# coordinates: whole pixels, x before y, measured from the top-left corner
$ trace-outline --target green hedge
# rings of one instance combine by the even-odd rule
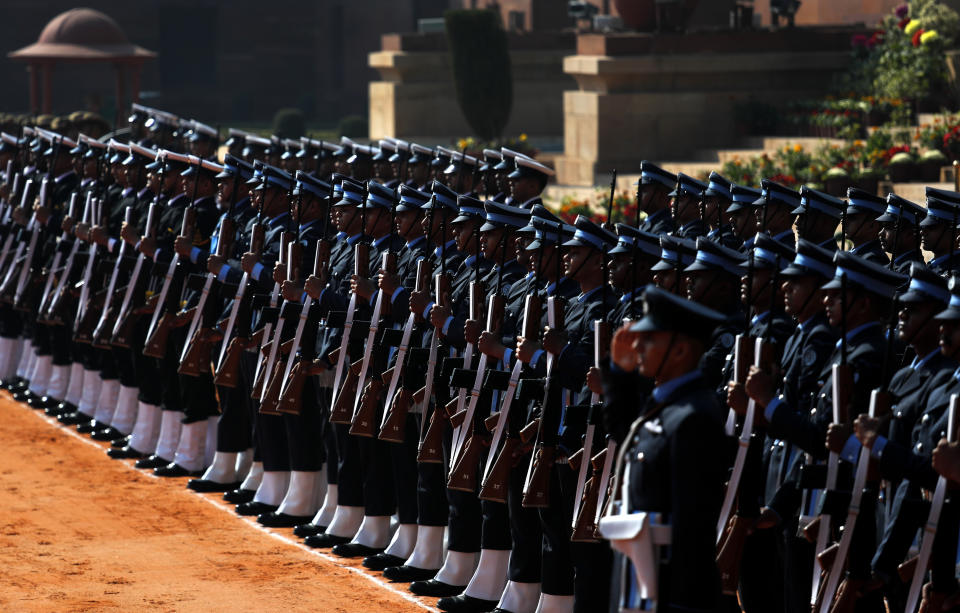
[[[509,119],[512,105],[512,83],[511,64],[506,33],[501,26],[499,14],[490,10],[452,10],[445,13],[446,33],[451,54],[458,103],[468,123],[478,137],[487,141],[500,138]]]

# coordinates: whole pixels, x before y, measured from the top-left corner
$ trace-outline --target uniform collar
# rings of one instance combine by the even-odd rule
[[[658,404],[662,404],[668,401],[679,388],[692,381],[700,377],[701,373],[699,369],[696,369],[653,388],[651,395],[654,401]]]
[[[579,294],[576,299],[578,303],[583,303],[596,293],[598,291],[602,289],[602,286],[599,286],[587,292]]]
[[[770,310],[754,315],[751,319],[751,325],[757,325],[764,322],[768,319],[770,315]]]
[[[352,247],[361,237],[363,233],[358,233],[356,234],[351,236],[346,239],[348,244],[348,245]]]
[[[387,234],[374,240],[373,241],[373,245],[378,248],[386,242],[389,241],[392,234]]]
[[[269,227],[274,228],[280,225],[284,222],[285,218],[289,216],[289,212],[283,212],[278,215],[270,219],[267,223]]]
[[[936,355],[940,353],[939,347],[922,358],[918,356],[915,357],[910,365],[913,370],[919,367],[925,367],[932,358]]]
[[[409,249],[413,249],[420,244],[425,241],[425,236],[421,235],[411,240],[406,242],[406,247]]]
[[[847,332],[846,336],[846,340],[848,344],[853,342],[858,335],[872,328],[880,326],[879,322],[866,322]],[[838,339],[836,345],[839,349],[841,343]]]
[[[455,247],[456,242],[455,239],[451,239],[445,244],[445,249],[448,254],[453,252],[452,251]],[[444,251],[444,247],[439,246],[434,249],[434,255],[438,258],[442,257]]]

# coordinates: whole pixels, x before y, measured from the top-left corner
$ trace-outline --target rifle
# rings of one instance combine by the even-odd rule
[[[529,464],[523,492],[522,505],[526,508],[541,508],[550,506],[550,474],[554,461],[556,450],[554,441],[557,430],[552,414],[556,411],[550,411],[550,402],[555,391],[553,387],[559,383],[555,378],[552,368],[557,358],[548,352],[547,373],[540,418],[537,430],[537,441]],[[547,305],[548,323],[550,328],[562,329],[564,312],[559,299],[555,296],[549,296]],[[560,258],[558,241],[557,257]],[[559,275],[557,279],[558,285],[562,278]]]
[[[298,373],[291,375],[297,356],[313,303],[311,298],[308,294],[301,308],[291,350],[284,369],[278,411],[296,415],[300,413],[300,401],[303,388],[308,375],[306,369],[301,369]],[[313,275],[319,277],[323,276],[330,254],[330,243],[325,239],[321,238],[316,242]],[[307,364],[306,355],[299,359],[299,363]]]
[[[250,338],[249,329],[249,318],[252,314],[246,291],[250,274],[244,272],[236,291],[224,334],[224,338],[217,366],[215,370],[215,384],[226,387],[236,387],[239,379],[241,357],[243,352],[248,348]],[[258,222],[252,227],[250,249],[253,254],[262,252],[265,239],[265,226]],[[245,311],[245,324],[238,327],[239,331],[236,337],[231,338],[231,332],[237,325],[241,308],[245,302],[247,303]]]
[[[343,326],[343,334],[336,358],[335,375],[333,391],[336,396],[331,409],[330,422],[345,425],[351,424],[353,415],[353,405],[359,385],[359,376],[363,363],[362,359],[349,363],[349,343],[354,323],[357,297],[355,292],[351,292],[348,308]],[[354,274],[358,276],[365,276],[369,274],[369,245],[360,239],[354,246],[355,251]]]
[[[21,236],[18,240],[17,246],[12,259],[5,273],[4,279],[0,287],[0,294],[6,295],[16,287],[13,282],[17,277],[14,276],[18,266],[23,264],[22,256],[27,244],[23,241]],[[25,209],[29,194],[33,184],[33,179],[28,179],[25,184],[21,197],[20,209]],[[27,230],[35,222],[32,218],[27,225]],[[11,235],[18,234],[11,229]]]
[[[129,280],[117,318],[111,334],[111,344],[121,347],[130,347],[134,327],[141,313],[139,309],[144,300],[145,286],[149,279],[143,269],[147,257],[141,252],[138,256]],[[149,206],[146,229],[147,236],[155,236],[154,223],[159,205],[156,201]]]
[[[220,307],[219,290],[221,285],[216,279],[216,274],[208,272],[203,291],[195,311],[194,319],[199,325],[194,327],[193,333],[189,335],[182,351],[178,373],[190,376],[199,376],[204,373],[210,374],[211,348],[221,335],[221,331],[210,325],[210,320],[216,316],[216,311],[211,313],[211,304],[215,310]],[[225,258],[232,254],[236,231],[236,224],[232,218],[226,216],[220,224],[215,253]]]
[[[277,323],[270,343],[265,366],[261,371],[263,384],[259,390],[260,410],[261,414],[279,415],[277,408],[282,381],[280,377],[282,370],[282,362],[276,359],[281,352],[282,336],[286,320],[286,310],[289,303],[285,298],[277,315]],[[285,247],[287,255],[285,259],[281,258],[281,264],[285,264],[287,268],[287,278],[299,278],[302,259],[300,245],[293,233],[285,232],[281,235],[281,242]],[[275,290],[278,290],[279,284],[275,284]]]
[[[924,578],[930,559],[940,517],[950,483],[946,477],[939,476],[933,495],[927,519],[923,527],[923,533],[919,551],[909,590],[906,611],[915,611],[921,594]],[[958,427],[960,427],[960,397],[956,394],[952,394],[948,411],[947,440],[951,443],[958,441]]]
[[[67,263],[62,272],[59,267],[67,242],[70,238],[68,232],[63,232],[57,243],[57,249],[52,263],[48,272],[46,281],[38,309],[38,321],[50,323],[45,317],[49,299],[54,295],[53,285],[54,279],[57,275],[62,275],[58,285],[65,284],[75,253],[79,246],[75,240],[71,246]],[[78,194],[75,190],[71,195],[68,213],[69,218],[75,217],[77,205]]]
[[[609,449],[603,448],[599,453],[588,460],[592,470],[592,476],[586,484],[582,494],[582,499],[577,499],[579,509],[573,521],[571,538],[571,542],[595,542],[599,540],[596,535],[597,522],[595,518],[600,503],[599,499],[604,481],[602,473],[602,469],[605,464]],[[585,474],[588,455],[586,454],[586,445],[567,460],[571,468]]]
[[[853,378],[851,369],[847,361],[847,326],[846,322],[847,312],[847,303],[846,299],[847,287],[846,275],[841,272],[841,294],[842,308],[840,346],[840,363],[832,365],[833,422],[839,424],[847,423],[851,388]],[[810,603],[813,606],[817,605],[822,575],[828,567],[820,560],[820,554],[824,553],[831,536],[831,517],[828,513],[820,514],[817,530],[816,556],[814,562]],[[839,454],[832,451],[829,454],[824,496],[836,488],[839,468]]]
[[[31,228],[31,234],[22,266],[20,270],[13,302],[15,308],[20,309],[22,297],[26,287],[34,257],[39,236],[39,224],[35,212],[28,227]],[[48,175],[42,182],[40,192],[40,207],[45,206],[47,188],[49,181],[49,170]]]
[[[4,269],[3,265],[7,263],[7,258],[10,256],[13,242],[17,237],[18,232],[10,223],[14,206],[11,204],[7,204],[4,216],[4,223],[10,225],[6,230],[6,235],[2,251],[0,254],[0,269]],[[16,255],[8,268],[4,277],[4,281],[11,275],[14,268],[14,263],[20,255]],[[16,186],[19,182],[20,175],[18,173],[14,179],[14,191],[11,192],[10,198],[13,199],[16,193]],[[23,243],[18,242],[18,250]]]
[[[166,354],[166,347],[169,334],[177,318],[178,292],[170,292],[176,272],[179,258],[175,251],[168,266],[147,333],[143,354],[148,357],[154,357],[161,360]],[[181,230],[181,236],[192,236],[196,218],[196,211],[192,206],[188,206],[184,209]]]
[[[379,440],[401,443],[405,440],[405,420],[413,404],[413,392],[405,387],[398,387],[406,367],[406,357],[410,343],[410,339],[417,315],[411,312],[408,317],[403,329],[400,343],[398,348],[394,367],[384,372],[381,378],[389,381],[386,397],[390,404],[383,416],[380,427]],[[417,261],[417,269],[415,285],[415,291],[419,292],[424,290],[428,285],[431,277],[431,264],[427,259]]]
[[[459,428],[462,432],[459,444],[451,454],[451,470],[447,488],[471,492],[476,491],[480,455],[490,442],[490,436],[486,432],[480,431],[474,426],[476,408],[481,394],[488,356],[481,352],[473,385],[470,394],[470,401],[465,413],[465,424]],[[489,296],[486,326],[487,331],[497,333],[501,329],[505,302],[505,298],[497,291]],[[463,439],[468,429],[470,430],[470,437],[464,445]],[[471,290],[481,291],[478,281],[475,287],[472,283]]]
[[[96,258],[97,244],[90,242],[88,249],[89,249],[86,263],[82,277],[80,295],[74,319],[74,327],[75,331],[86,314],[88,296],[89,298],[90,284],[92,279],[93,267]],[[91,192],[87,198],[87,205],[85,208],[85,218],[89,224],[94,218],[96,205]]]
[[[120,248],[108,286],[103,310],[101,312],[100,318],[93,332],[92,339],[94,346],[100,346],[104,344],[102,340],[108,329],[112,329],[110,326],[111,316],[115,315],[113,308],[113,299],[115,290],[119,290],[117,283],[128,246],[126,242],[122,241]],[[130,224],[132,220],[132,207],[128,206],[125,211],[124,223]]]

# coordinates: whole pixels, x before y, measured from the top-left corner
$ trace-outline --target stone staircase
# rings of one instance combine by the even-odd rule
[[[719,171],[724,163],[738,158],[744,160],[780,150],[788,146],[800,145],[810,152],[824,146],[845,144],[844,139],[791,136],[755,136],[744,138],[737,146],[723,149],[703,149],[695,151],[689,160],[656,162],[663,168],[673,173],[681,172],[696,177],[704,177],[714,170]],[[567,197],[577,200],[596,201],[609,190],[610,175],[599,174],[597,178],[597,186],[593,188],[576,186],[549,185],[544,198],[549,204],[557,206]],[[881,182],[878,192],[885,193],[891,191],[911,201],[924,204],[924,188],[928,185],[944,189],[954,189],[953,181],[931,183],[899,183]],[[617,192],[635,193],[639,173],[617,175]],[[921,114],[918,118],[918,124],[933,122],[935,114]],[[916,127],[906,128],[912,132]]]

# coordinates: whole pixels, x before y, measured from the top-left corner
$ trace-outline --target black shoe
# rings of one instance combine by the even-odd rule
[[[75,412],[77,410],[76,406],[66,402],[62,402],[44,409],[45,414],[51,417],[55,417],[59,418],[60,416]]]
[[[457,595],[457,596],[442,598],[438,601],[437,606],[440,610],[452,613],[489,613],[498,605],[498,600],[486,600],[468,596],[464,594]]]
[[[347,544],[352,538],[332,535],[333,534],[324,533],[306,537],[303,544],[315,548],[329,548],[343,544]]]
[[[119,448],[111,448],[107,450],[107,455],[114,459],[137,459],[137,460],[145,458],[145,454],[142,453],[129,446]]]
[[[458,595],[466,589],[466,586],[454,586],[435,579],[431,579],[424,581],[416,581],[410,584],[409,590],[416,595],[436,597],[450,597]]]
[[[132,437],[129,435],[121,435],[120,437],[116,438],[111,441],[111,447],[118,448],[122,448],[128,446],[130,441]]]
[[[252,501],[257,490],[243,489],[239,488],[226,492],[223,497],[223,500],[231,503],[237,505]]]
[[[18,402],[25,403],[29,403],[30,399],[34,398],[35,396],[26,386],[22,389],[17,391],[13,394],[13,399]]]
[[[102,424],[93,419],[88,422],[84,423],[80,423],[77,427],[77,432],[83,434],[92,433],[103,428],[105,424]]]
[[[274,512],[258,515],[257,522],[266,527],[279,528],[292,528],[305,522],[310,520],[313,516],[297,516],[284,513]]]
[[[340,557],[348,558],[365,557],[372,556],[382,552],[385,548],[375,548],[360,544],[361,543],[347,543],[339,544],[333,547],[332,553]]]
[[[393,555],[385,553],[379,553],[363,559],[362,564],[366,568],[377,571],[382,571],[389,567],[396,567],[402,564],[406,560]]]
[[[237,505],[235,509],[236,513],[242,516],[256,516],[273,512],[277,509],[277,506],[266,504],[261,502],[251,501]]]
[[[135,468],[142,469],[156,469],[168,465],[171,461],[156,455],[150,455],[149,457],[138,460],[135,464]]]
[[[434,578],[440,569],[421,569],[416,567],[405,565],[398,565],[385,568],[383,572],[383,576],[391,581],[408,583],[417,582],[424,582]]]
[[[228,483],[220,483],[210,480],[205,480],[201,478],[189,480],[187,488],[200,493],[214,493],[229,492],[240,487],[240,482]]]
[[[58,405],[60,401],[48,396],[42,396],[33,395],[27,402],[30,407],[39,410],[44,410],[50,407]]]
[[[78,411],[61,415],[57,418],[60,423],[67,426],[71,426],[90,421],[92,418],[88,415],[82,413]]]
[[[175,463],[172,462],[165,466],[154,468],[154,475],[160,477],[196,477],[202,475],[201,471],[190,471],[183,467]]]
[[[15,376],[1,380],[0,381],[0,388],[9,390],[16,387],[20,386],[24,380],[24,379],[18,376]]]
[[[293,533],[297,536],[303,538],[316,535],[321,534],[326,530],[326,526],[319,526],[311,522],[299,525],[295,527]]]
[[[91,438],[98,441],[112,441],[120,438],[124,436],[121,432],[110,426],[95,431],[91,434]]]

